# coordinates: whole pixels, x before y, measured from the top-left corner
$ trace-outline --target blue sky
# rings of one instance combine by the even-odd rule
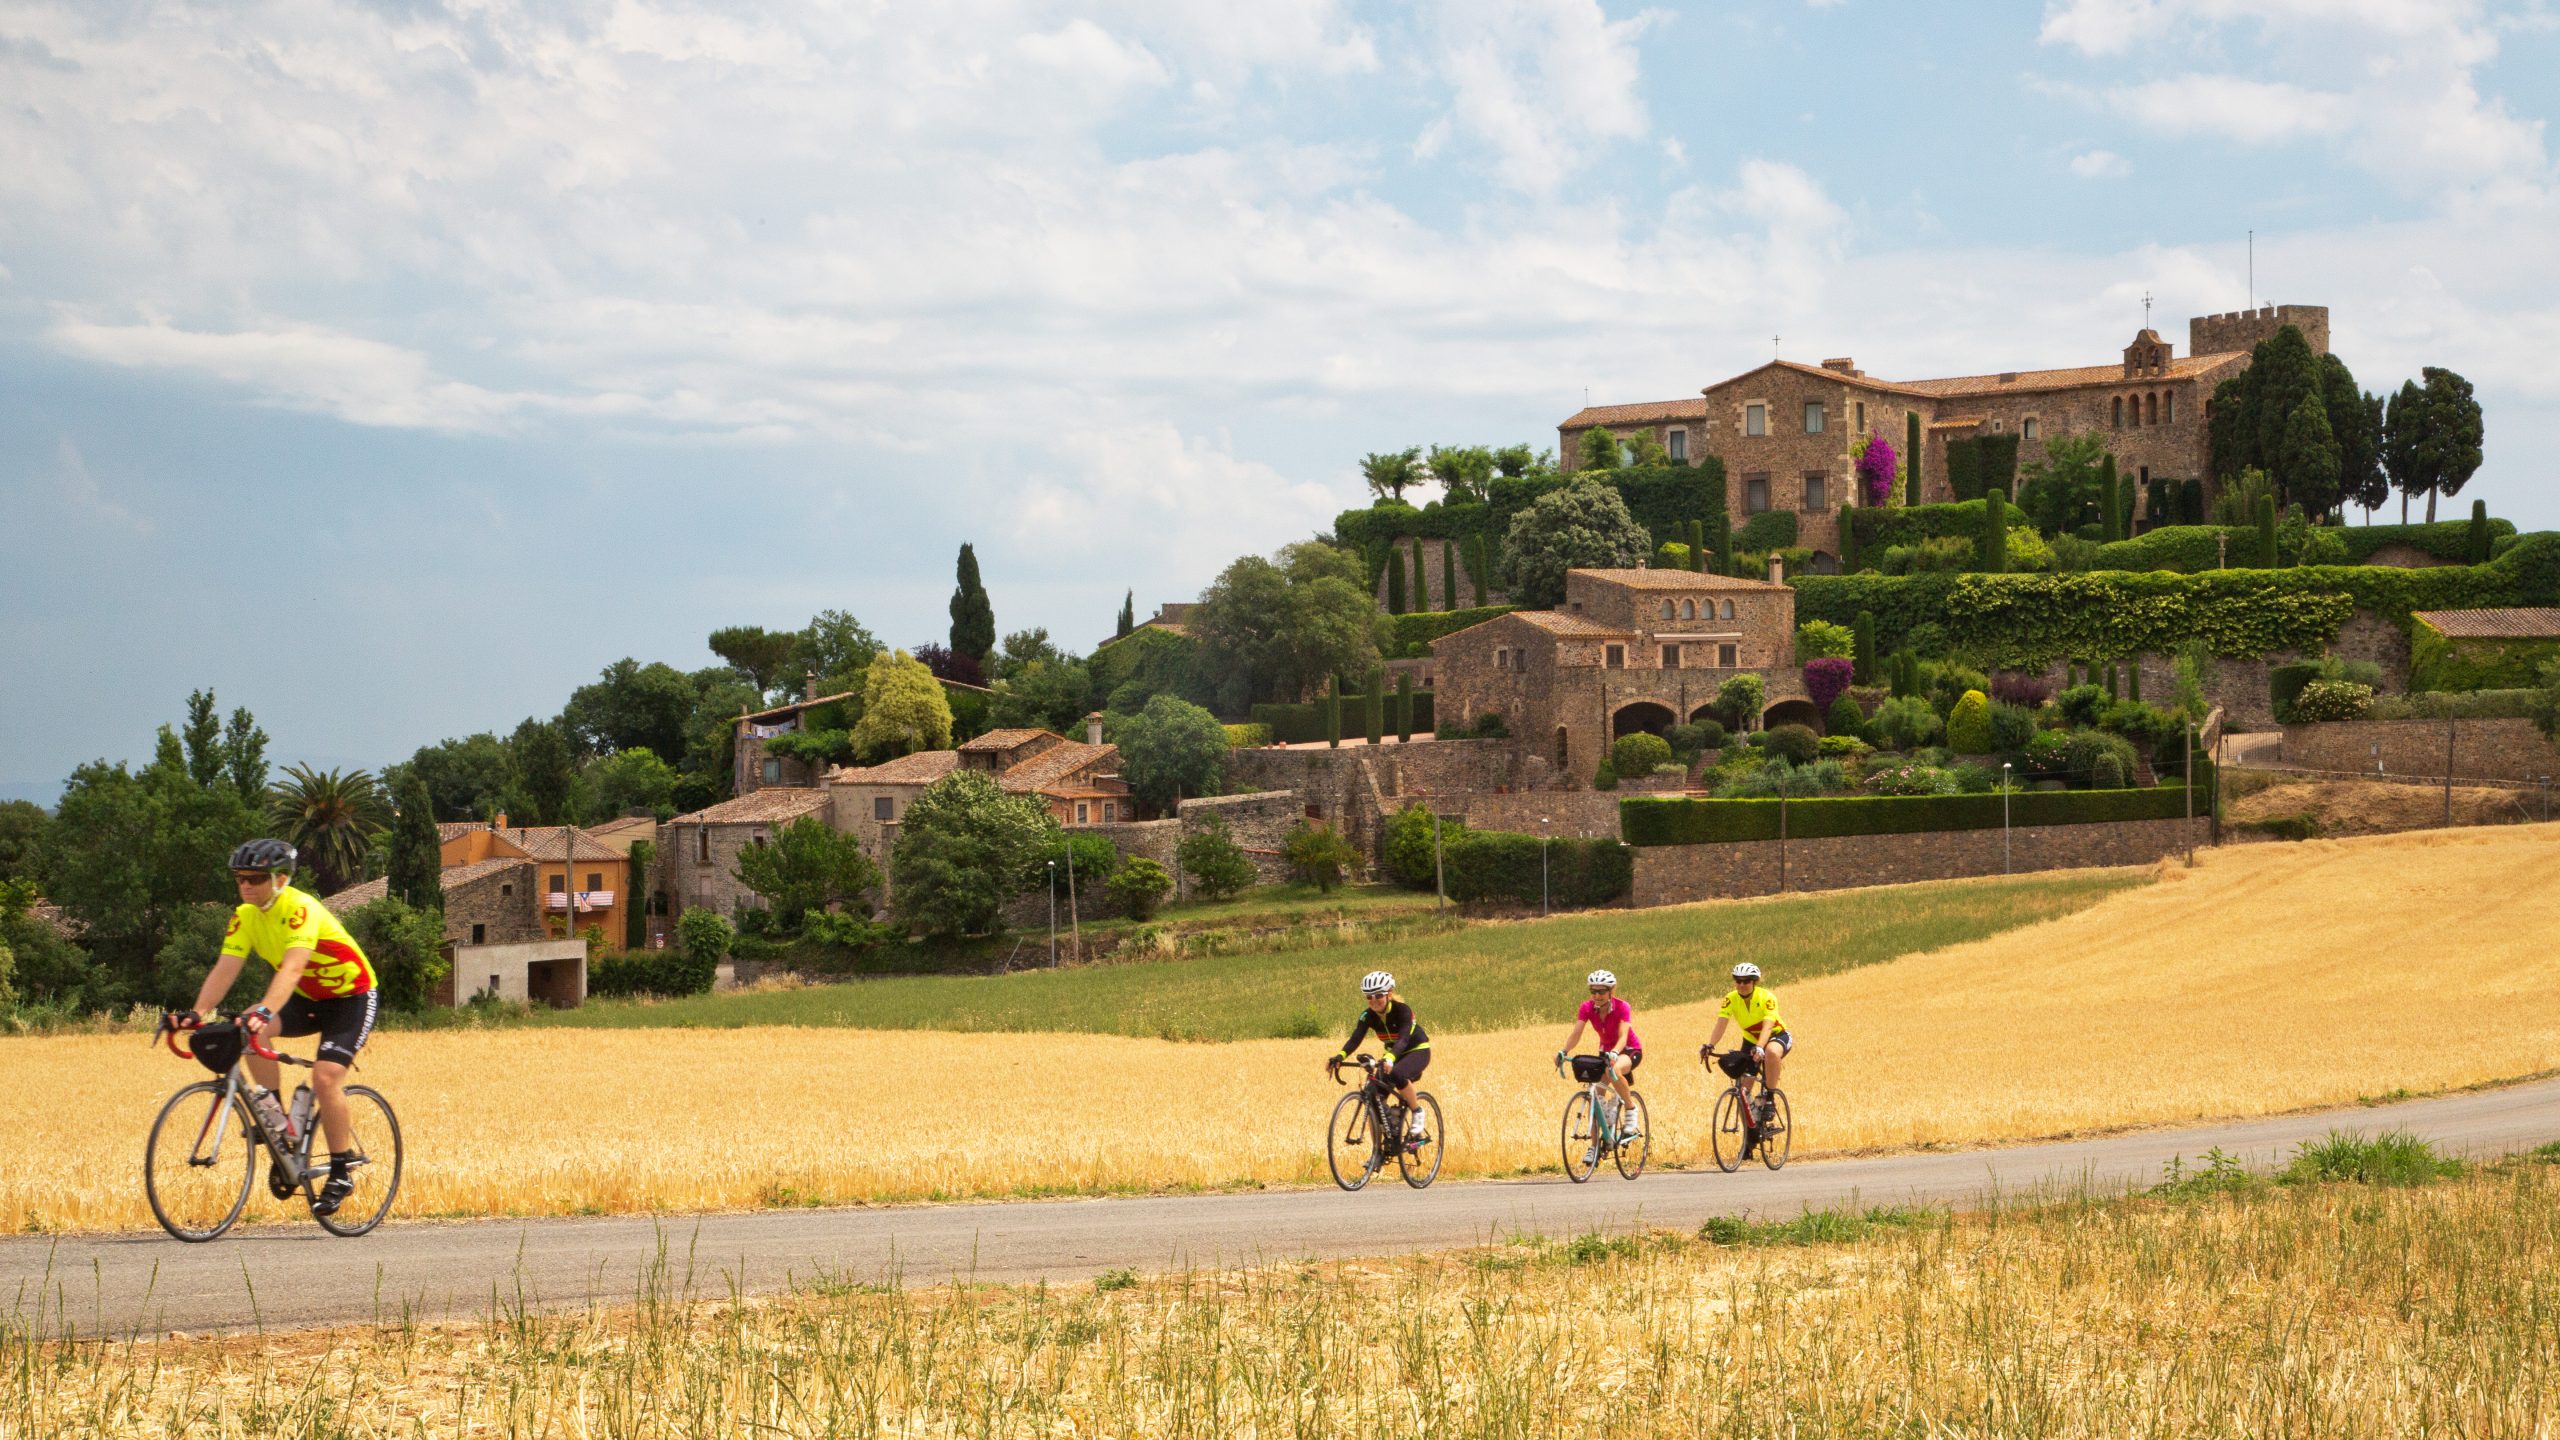
[[[2336,347],[2370,389],[2446,364],[2476,382],[2488,414],[2488,461],[2469,491],[2527,527],[2560,526],[2537,435],[2560,421],[2560,185],[2550,138],[2560,13],[2542,0],[2121,0],[1922,6],[1861,0],[1663,6],[1487,0],[1380,7],[1317,1],[720,5],[662,1],[0,4],[0,697],[0,792],[48,798],[77,762],[138,757],[195,686],[256,710],[281,760],[380,765],[442,736],[513,726],[623,654],[698,666],[709,629],[847,608],[899,645],[940,637],[957,543],[976,542],[1003,629],[1041,623],[1079,649],[1106,632],[1121,597],[1186,599],[1233,556],[1302,538],[1360,496],[1357,456],[1410,443],[1535,441],[1582,402],[1679,396],[1782,349],[1901,377],[2106,361],[2140,323],[2146,290],[2164,335],[2247,295],[2243,235],[2256,230],[2259,299],[2332,306]]]

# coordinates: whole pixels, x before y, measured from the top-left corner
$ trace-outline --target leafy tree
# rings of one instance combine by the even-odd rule
[[[733,789],[734,748],[737,735],[737,717],[761,703],[762,695],[751,682],[726,667],[709,667],[691,674],[697,697],[685,723],[685,749],[673,805],[681,813],[689,813],[728,797]]]
[[[405,776],[395,794],[396,811],[391,825],[387,892],[415,908],[442,910],[440,835],[426,784],[414,773]]]
[[[1315,885],[1320,893],[1330,893],[1359,860],[1357,850],[1328,823],[1302,821],[1290,831],[1284,842],[1282,857],[1300,883]]]
[[[1799,624],[1795,636],[1796,656],[1799,662],[1823,658],[1845,658],[1854,655],[1856,647],[1855,633],[1850,629],[1828,621],[1816,619]]]
[[[1130,859],[1110,875],[1104,886],[1105,893],[1129,918],[1142,922],[1152,918],[1172,888],[1173,881],[1162,865],[1150,858],[1139,856]]]
[[[1437,879],[1434,844],[1436,827],[1440,845],[1444,848],[1467,829],[1462,822],[1451,819],[1435,821],[1433,812],[1416,800],[1388,819],[1380,834],[1379,865],[1388,877],[1408,889],[1435,890]]]
[[[2288,417],[2273,456],[2272,478],[2285,503],[2299,506],[2312,518],[2324,516],[2337,504],[2340,451],[2331,431],[2326,412],[2316,391],[2305,391]]]
[[[1619,468],[1624,461],[1624,452],[1619,438],[1605,426],[1593,426],[1583,434],[1578,446],[1577,469],[1584,471],[1605,471]]]
[[[83,945],[106,973],[95,982],[80,981],[91,1003],[147,993],[154,962],[187,905],[237,903],[226,864],[231,849],[264,829],[260,818],[228,785],[198,786],[188,771],[178,736],[164,725],[151,763],[137,774],[122,765],[96,761],[74,770],[46,833],[39,866],[42,891],[76,924]],[[28,951],[14,939],[24,977]]]
[[[2071,534],[2083,525],[2099,519],[2104,478],[2114,469],[2103,432],[2086,430],[2048,440],[2043,458],[2025,468],[2019,504],[2039,532],[2050,535]]]
[[[2428,491],[2427,523],[2435,522],[2437,497],[2456,495],[2482,463],[2484,432],[2482,412],[2470,383],[2456,372],[2432,366],[2422,369],[2423,384],[2420,390],[2419,429],[2414,452],[2415,472]]]
[[[494,813],[511,779],[508,746],[492,733],[483,732],[460,739],[447,740],[420,747],[402,769],[425,784],[436,820],[462,821],[485,818]]]
[[[1391,625],[1370,596],[1363,564],[1355,552],[1311,540],[1284,548],[1275,559],[1248,556],[1231,563],[1204,592],[1190,624],[1199,643],[1201,674],[1215,679],[1218,706],[1228,714],[1240,713],[1254,700],[1299,701],[1316,690],[1328,675],[1365,672],[1377,663]]]
[[[1539,497],[1513,517],[1507,539],[1504,579],[1515,604],[1528,608],[1551,608],[1563,599],[1566,573],[1573,568],[1628,568],[1651,552],[1651,538],[1615,490],[1594,480],[1580,479]]]
[[[929,670],[902,650],[876,656],[866,672],[862,718],[852,733],[854,749],[871,764],[916,751],[946,749],[952,744],[952,713],[944,691]]]
[[[221,723],[214,693],[208,689],[190,692],[186,718],[180,732],[189,777],[200,787],[210,788],[223,778],[224,758],[220,746]]]
[[[376,970],[385,1004],[396,1010],[417,1012],[430,1006],[437,984],[449,973],[450,963],[443,954],[444,924],[440,908],[415,906],[392,894],[352,910],[341,917]]]
[[[1381,500],[1401,500],[1405,490],[1421,482],[1423,475],[1420,463],[1420,447],[1411,447],[1399,452],[1372,453],[1364,456],[1360,463],[1361,472],[1373,496]]]
[[[1527,444],[1516,444],[1495,449],[1491,454],[1497,472],[1505,477],[1520,478],[1542,465],[1542,458]]]
[[[1124,592],[1124,601],[1117,617],[1115,632],[1115,638],[1129,635],[1135,627],[1134,610],[1134,590]]]
[[[748,846],[738,855],[734,877],[768,903],[774,920],[785,933],[798,934],[808,914],[857,904],[868,910],[868,897],[878,889],[880,875],[855,835],[839,831],[816,816],[803,816],[776,829],[768,844]]]
[[[679,772],[651,749],[633,748],[615,752],[589,763],[584,779],[590,815],[598,820],[643,812],[663,818],[671,816],[675,793],[681,780]]]
[[[871,660],[885,648],[875,635],[854,616],[840,609],[821,610],[798,635],[792,658],[803,675],[813,674],[819,677],[821,695],[857,687]]]
[[[1212,814],[1182,837],[1176,847],[1176,857],[1190,890],[1206,899],[1221,900],[1242,892],[1254,883],[1256,873],[1251,860],[1233,838],[1232,829],[1223,817]]]
[[[1092,684],[1086,666],[1069,660],[1028,659],[1009,679],[998,682],[998,692],[989,711],[989,722],[996,727],[1039,728],[1070,735],[1092,708]]]
[[[0,801],[0,882],[31,878],[37,873],[40,854],[51,819],[42,808],[28,800]]]
[[[530,813],[517,818],[517,823],[552,825],[568,822],[576,777],[569,743],[557,724],[528,718],[517,727],[509,742],[510,795],[523,801]]]
[[[793,632],[767,630],[759,626],[732,626],[712,631],[707,640],[708,648],[756,687],[759,704],[767,696],[789,687],[793,659],[801,643],[801,636]]]
[[[686,746],[685,723],[696,698],[696,687],[690,677],[661,662],[642,664],[627,656],[604,667],[598,680],[575,689],[559,720],[575,750],[584,755],[609,754],[634,747],[650,750],[671,764],[682,759]]]
[[[2540,685],[2531,698],[2531,716],[2546,740],[2560,742],[2560,658],[2543,661],[2539,669]]]
[[[996,645],[996,627],[990,599],[982,583],[978,562],[971,544],[964,542],[960,548],[957,561],[957,583],[950,604],[950,647],[955,654],[966,656],[983,664]]]
[[[1659,468],[1670,465],[1669,455],[1661,441],[1649,428],[1639,428],[1633,435],[1625,440],[1625,465],[1629,468]]]
[[[915,647],[911,653],[913,658],[926,666],[937,679],[975,686],[984,686],[987,680],[981,661],[977,658],[961,654],[944,645],[929,643]]]
[[[1480,502],[1489,499],[1491,481],[1496,470],[1496,455],[1485,446],[1446,447],[1434,445],[1427,456],[1428,474],[1443,487],[1446,498],[1451,501]]]
[[[333,893],[364,878],[365,861],[374,837],[384,829],[389,810],[373,774],[363,769],[320,771],[294,764],[270,790],[270,817],[280,835],[294,845],[315,873],[314,887],[322,894]]]
[[[228,718],[222,739],[223,769],[235,795],[246,805],[255,805],[267,788],[268,768],[264,757],[269,738],[245,707],[235,707]]]
[[[1023,888],[1030,863],[1058,835],[1058,827],[1036,797],[1005,794],[990,776],[974,771],[957,771],[926,787],[908,807],[891,857],[892,901],[899,920],[914,930],[945,938],[984,933],[998,926],[1004,905]]]
[[[93,962],[83,949],[31,913],[39,892],[32,878],[0,879],[0,941],[14,956],[14,972],[10,979],[18,1000],[35,1005],[56,1005],[75,1010],[101,1010],[117,999],[117,985],[108,971]]]
[[[1119,727],[1117,739],[1123,777],[1140,803],[1152,814],[1174,814],[1178,797],[1220,794],[1229,747],[1225,729],[1209,711],[1169,695],[1158,695]]]
[[[1725,725],[1737,732],[1747,731],[1755,727],[1760,717],[1765,696],[1765,684],[1760,676],[1746,673],[1729,677],[1719,687],[1715,703]]]

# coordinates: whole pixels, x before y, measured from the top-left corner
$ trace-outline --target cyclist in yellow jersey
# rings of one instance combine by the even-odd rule
[[[1722,1037],[1729,1023],[1738,1026],[1744,1046],[1762,1066],[1763,1107],[1767,1107],[1766,1091],[1779,1088],[1780,1073],[1793,1041],[1778,1011],[1774,993],[1762,984],[1758,966],[1745,961],[1734,968],[1732,975],[1735,988],[1723,1000],[1708,1041],[1701,1048],[1702,1062]]]
[[[363,1162],[352,1154],[344,1089],[346,1074],[376,1021],[378,1000],[373,967],[352,935],[319,900],[288,883],[298,853],[286,842],[264,838],[242,844],[230,857],[240,902],[230,921],[221,952],[201,987],[194,1012],[179,1018],[187,1026],[209,1013],[229,991],[246,957],[254,955],[272,965],[275,973],[261,1001],[242,1013],[241,1024],[251,1035],[321,1036],[312,1084],[318,1114],[331,1154],[331,1174],[313,1208],[322,1215],[332,1213],[353,1188],[352,1169]],[[281,1084],[277,1063],[251,1054],[245,1061],[256,1081],[272,1091]]]

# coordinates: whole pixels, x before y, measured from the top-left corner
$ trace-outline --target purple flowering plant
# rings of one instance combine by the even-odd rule
[[[1897,470],[1897,453],[1881,433],[1872,435],[1866,448],[1856,461],[1856,469],[1864,488],[1865,503],[1871,507],[1885,504],[1892,494]]]

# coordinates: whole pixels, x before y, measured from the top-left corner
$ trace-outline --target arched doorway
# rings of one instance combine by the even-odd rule
[[[1835,575],[1841,573],[1840,561],[1837,556],[1822,550],[1814,550],[1808,559],[1807,569],[1809,573],[1825,575]]]
[[[1555,765],[1561,770],[1569,764],[1569,732],[1567,727],[1560,725],[1555,727],[1553,741],[1553,757]]]
[[[1787,724],[1800,724],[1819,731],[1822,727],[1822,717],[1809,699],[1797,698],[1778,701],[1766,707],[1762,721],[1764,729]]]
[[[1660,736],[1679,721],[1677,714],[1667,706],[1655,702],[1643,701],[1622,706],[1612,715],[1611,734],[1613,740],[1634,733],[1648,733]]]

